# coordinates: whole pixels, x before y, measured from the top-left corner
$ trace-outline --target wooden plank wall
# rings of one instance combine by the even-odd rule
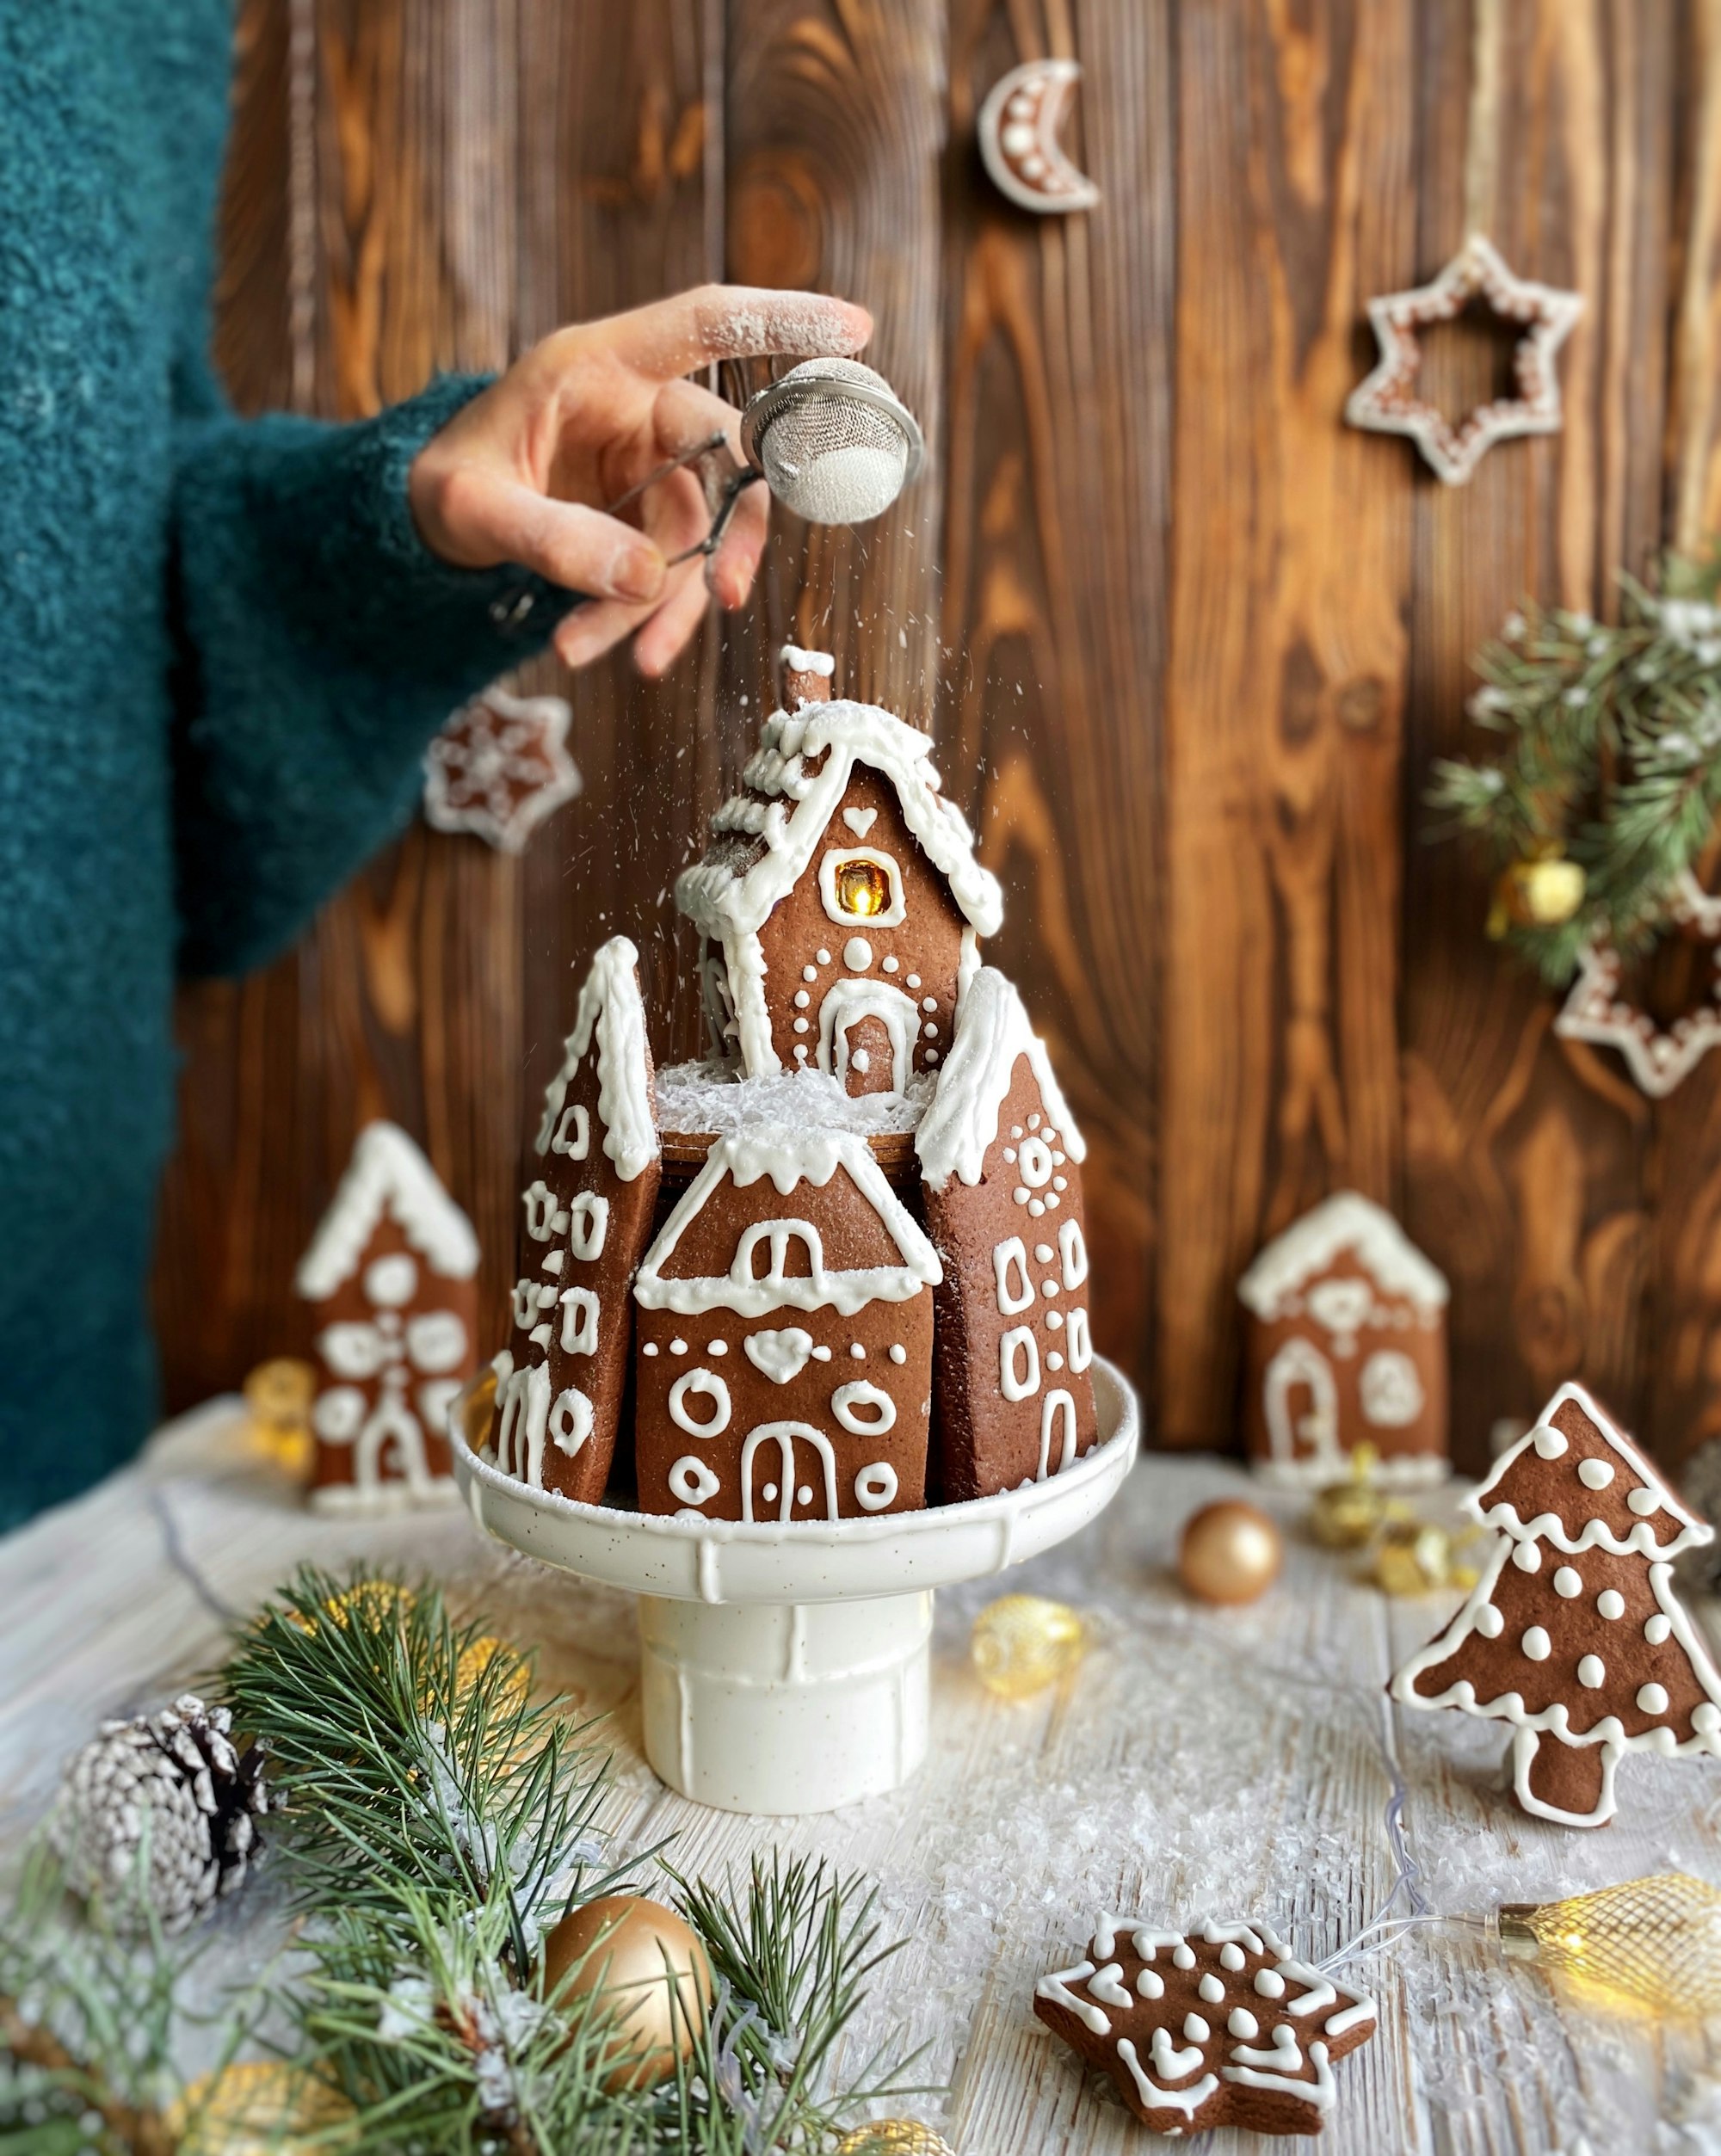
[[[1582,1374],[1672,1458],[1721,1427],[1721,1057],[1657,1107],[1635,1093],[1613,1055],[1554,1040],[1551,1007],[1484,944],[1476,871],[1422,840],[1428,761],[1465,740],[1466,655],[1524,593],[1609,612],[1614,568],[1703,538],[1721,521],[1721,0],[244,0],[217,343],[236,399],[351,417],[414,390],[436,366],[497,367],[548,329],[714,275],[843,291],[878,313],[877,360],[927,427],[929,475],[900,513],[859,535],[780,524],[757,601],[649,690],[620,658],[567,682],[586,790],[517,863],[415,828],[267,975],[184,993],[183,1139],[164,1193],[158,1298],[170,1399],[197,1399],[300,1337],[288,1276],[361,1119],[387,1112],[420,1134],[479,1227],[499,1338],[523,1111],[571,1013],[575,962],[620,926],[641,943],[666,1053],[692,1045],[694,1018],[666,891],[755,731],[769,651],[786,632],[834,648],[844,684],[935,728],[944,767],[1012,901],[994,956],[1022,983],[1089,1130],[1101,1343],[1143,1379],[1162,1442],[1225,1445],[1235,1419],[1234,1276],[1264,1236],[1347,1182],[1395,1205],[1453,1278],[1456,1442],[1473,1464],[1496,1417],[1527,1415],[1560,1377]],[[1403,445],[1345,429],[1340,408],[1371,357],[1363,302],[1434,271],[1472,226],[1489,231],[1520,271],[1584,291],[1588,310],[1564,355],[1564,434],[1496,450],[1465,490],[1439,488]],[[984,89],[1022,57],[1083,60],[1076,150],[1106,198],[1089,218],[1031,219],[992,193],[972,145]],[[1430,380],[1455,397],[1487,386],[1498,352],[1458,331],[1430,348]]]

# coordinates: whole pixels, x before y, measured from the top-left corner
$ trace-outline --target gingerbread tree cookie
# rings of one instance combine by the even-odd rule
[[[296,1290],[315,1311],[318,1386],[310,1420],[317,1444],[311,1498],[320,1510],[367,1512],[449,1500],[455,1496],[446,1428],[447,1410],[474,1369],[478,1245],[469,1221],[448,1194],[421,1149],[396,1124],[376,1120],[360,1134],[350,1164],[297,1271]]]
[[[1103,1916],[1084,1960],[1044,1977],[1036,1987],[1034,2013],[1088,2062],[1109,2074],[1135,2116],[1154,2131],[1177,2137],[1228,2124],[1268,2134],[1318,2132],[1335,2098],[1332,2065],[1369,2039],[1378,2024],[1375,2004],[1293,1956],[1269,1928],[1259,1923],[1209,1922],[1190,1934],[1154,1927],[1136,1917]]]
[[[1721,1676],[1675,1591],[1673,1558],[1713,1540],[1713,1531],[1683,1506],[1654,1467],[1579,1384],[1566,1384],[1552,1397],[1536,1427],[1507,1454],[1467,1504],[1475,1518],[1501,1531],[1498,1551],[1453,1622],[1393,1676],[1391,1697],[1411,1708],[1451,1707],[1513,1724],[1514,1795],[1526,1811],[1566,1826],[1601,1826],[1614,1815],[1614,1770],[1624,1752],[1721,1754]]]
[[[1097,1435],[1088,1293],[1089,1272],[1079,1167],[1086,1148],[1015,987],[996,969],[980,967],[967,985],[959,1010],[953,1045],[916,1137],[930,1231],[945,1272],[936,1297],[939,1484],[946,1502],[985,1496],[1056,1472],[1090,1448]]]
[[[595,954],[559,1069],[548,1087],[534,1148],[539,1171],[523,1193],[520,1272],[512,1302],[517,1346],[497,1358],[497,1457],[501,1467],[527,1482],[588,1503],[601,1500],[608,1478],[628,1371],[633,1272],[650,1238],[662,1164],[653,1106],[653,1075],[633,943],[616,936]]]

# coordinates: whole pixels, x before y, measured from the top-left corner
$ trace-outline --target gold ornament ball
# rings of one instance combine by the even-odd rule
[[[311,1364],[297,1358],[274,1358],[255,1367],[245,1378],[243,1389],[249,1414],[251,1438],[263,1453],[296,1478],[308,1474],[315,1452],[315,1441],[309,1420],[316,1388],[316,1373]]]
[[[1558,926],[1571,920],[1583,905],[1587,887],[1586,871],[1578,864],[1566,859],[1555,851],[1512,863],[1500,873],[1495,889],[1489,932],[1497,939],[1509,924],[1533,927]]]
[[[287,2061],[236,2061],[194,2082],[171,2108],[165,2121],[180,2156],[311,2156],[354,2146],[338,2129],[351,2116],[351,2107],[339,2092]]]
[[[570,2013],[589,1999],[600,1999],[615,2021],[614,2047],[620,2058],[605,2079],[609,2090],[651,2088],[674,2073],[678,2061],[690,2054],[710,2005],[712,1982],[708,1960],[696,1933],[673,1911],[646,1898],[618,1894],[598,1898],[570,1913],[546,1935],[545,1954],[545,1993]]]
[[[1238,1605],[1256,1600],[1278,1578],[1283,1558],[1283,1539],[1276,1523],[1259,1507],[1242,1500],[1223,1500],[1201,1506],[1185,1525],[1180,1543],[1177,1570],[1185,1590],[1205,1602]]]
[[[997,1695],[1015,1700],[1031,1697],[1058,1680],[1079,1660],[1086,1647],[1086,1629],[1078,1613],[1057,1601],[1027,1594],[1010,1594],[993,1601],[976,1617],[971,1640],[971,1658],[980,1681]]]
[[[938,2133],[917,2120],[898,2119],[871,2122],[850,2130],[837,2143],[836,2156],[956,2156],[947,2141]]]

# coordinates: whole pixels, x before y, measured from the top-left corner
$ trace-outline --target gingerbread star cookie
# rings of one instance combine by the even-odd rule
[[[1149,2129],[1175,2137],[1229,2124],[1265,2134],[1311,2134],[1318,2131],[1335,2097],[1331,2066],[1368,2039],[1378,2026],[1375,2004],[1296,1958],[1268,1927],[1259,1923],[1209,1921],[1190,1934],[1154,1927],[1136,1917],[1102,1916],[1084,1959],[1042,1978],[1035,1988],[1035,2014],[1089,2063],[1109,2073],[1132,2111]]]

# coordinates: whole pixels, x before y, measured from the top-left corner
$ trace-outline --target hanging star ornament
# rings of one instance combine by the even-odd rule
[[[1582,296],[1514,276],[1488,238],[1476,233],[1430,284],[1369,300],[1368,311],[1380,351],[1379,363],[1349,396],[1345,417],[1357,428],[1409,436],[1442,482],[1453,485],[1467,483],[1483,456],[1496,442],[1518,436],[1558,432],[1563,423],[1561,395],[1554,358],[1583,308]],[[1513,360],[1517,395],[1482,403],[1454,422],[1416,392],[1422,357],[1419,334],[1428,326],[1450,322],[1478,301],[1498,320],[1521,330]]]
[[[1590,940],[1580,953],[1579,969],[1563,1008],[1554,1020],[1554,1032],[1561,1037],[1618,1049],[1639,1090],[1650,1099],[1663,1099],[1679,1086],[1711,1048],[1721,1043],[1721,950],[1716,953],[1717,975],[1702,1004],[1677,1018],[1663,1031],[1649,1014],[1627,999],[1622,989],[1623,968],[1618,953],[1609,943]]]
[[[438,831],[473,834],[503,853],[520,854],[534,830],[552,810],[580,792],[583,781],[566,746],[571,709],[564,699],[552,695],[521,698],[492,687],[457,711],[426,752],[425,818]]]

